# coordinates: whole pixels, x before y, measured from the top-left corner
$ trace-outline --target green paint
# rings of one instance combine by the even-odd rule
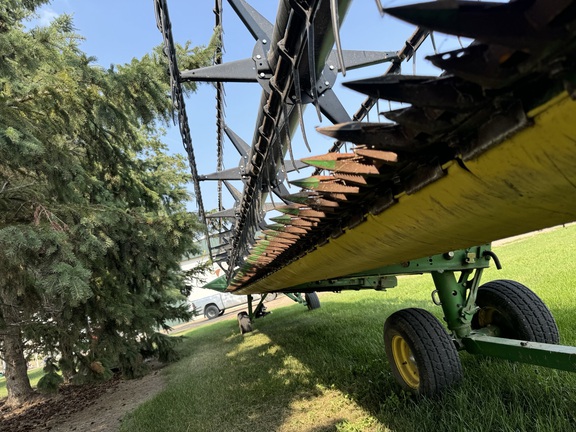
[[[306,178],[292,181],[290,181],[290,184],[300,187],[309,189],[313,189],[317,187],[320,183],[319,179],[315,177],[310,177]]]
[[[308,204],[310,201],[309,194],[305,193],[296,193],[298,194],[293,194],[285,196],[283,198],[291,202],[303,204]]]
[[[285,230],[285,225],[277,224],[270,224],[272,225],[268,225],[267,228],[272,230],[280,232],[284,232]]]
[[[226,275],[223,275],[206,284],[201,287],[204,288],[211,289],[222,292],[226,290],[228,286],[227,279]]]
[[[335,170],[336,168],[337,161],[335,160],[322,160],[306,159],[302,159],[302,163],[303,162],[311,166],[328,170]]]
[[[280,216],[271,218],[269,219],[273,221],[281,224],[285,224],[286,225],[291,224],[292,220],[292,218],[288,215],[282,215],[284,216]]]
[[[300,212],[300,209],[293,207],[280,207],[282,208],[277,208],[277,210],[285,214],[296,216],[298,216]]]
[[[445,320],[449,329],[452,330],[457,337],[463,337],[469,335],[471,330],[470,321],[462,312],[463,308],[466,303],[466,287],[457,281],[453,271],[433,271],[432,275],[436,288],[437,293],[445,316]]]
[[[479,354],[506,359],[512,361],[536,365],[573,372],[576,372],[576,347],[540,343],[496,337],[479,334],[473,334],[462,339],[462,341],[467,351],[474,354]]]
[[[394,276],[375,276],[360,277],[346,277],[334,279],[311,282],[299,285],[293,288],[294,290],[309,291],[314,291],[319,290],[326,291],[326,287],[337,291],[343,289],[371,289],[382,290],[388,288],[394,288],[397,284],[397,278]]]

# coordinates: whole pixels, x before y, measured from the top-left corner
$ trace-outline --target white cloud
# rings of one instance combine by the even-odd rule
[[[53,10],[47,7],[44,7],[38,11],[38,24],[41,26],[48,26],[55,18],[59,16],[60,15]]]

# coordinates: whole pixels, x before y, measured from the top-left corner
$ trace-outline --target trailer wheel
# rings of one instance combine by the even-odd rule
[[[208,305],[205,309],[204,314],[208,319],[213,319],[217,317],[220,313],[220,311],[218,307],[214,305],[210,304],[212,305]]]
[[[275,300],[277,300],[276,299],[278,295],[277,293],[267,293],[266,297],[264,301],[265,302],[269,302]]]
[[[243,311],[243,312],[238,313],[237,317],[241,334],[252,332],[253,330],[251,321],[247,312]]]
[[[559,344],[559,334],[557,325],[550,311],[542,300],[533,292],[521,283],[510,280],[494,280],[479,287],[476,302],[480,309],[472,319],[472,328],[477,329],[492,325],[499,327],[501,337],[544,343]]]
[[[385,350],[394,376],[403,389],[420,395],[431,396],[442,392],[459,382],[462,378],[462,366],[454,343],[440,322],[429,312],[422,309],[411,308],[397,311],[386,320],[384,327],[384,338]]]
[[[320,302],[318,296],[316,292],[313,292],[309,293],[305,293],[305,298],[306,304],[309,310],[317,309],[321,307]]]

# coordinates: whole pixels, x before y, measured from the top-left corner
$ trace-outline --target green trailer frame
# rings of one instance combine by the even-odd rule
[[[316,291],[333,291],[369,289],[384,290],[397,286],[397,276],[402,275],[430,273],[436,287],[432,294],[432,302],[442,308],[448,333],[438,330],[439,321],[421,310],[403,310],[389,318],[386,325],[396,322],[402,323],[399,329],[385,330],[385,344],[388,332],[392,334],[386,348],[391,366],[400,384],[408,390],[424,394],[433,394],[443,390],[461,379],[461,367],[458,359],[455,367],[455,352],[461,351],[568,371],[576,371],[576,347],[558,345],[557,329],[551,315],[542,301],[521,284],[511,281],[492,281],[492,288],[512,289],[514,295],[519,295],[522,304],[543,314],[547,321],[541,323],[550,336],[546,337],[512,338],[503,336],[506,332],[494,317],[495,313],[501,320],[520,320],[530,326],[530,317],[523,317],[522,306],[516,312],[496,311],[491,307],[484,306],[484,313],[491,316],[493,323],[480,323],[474,318],[483,308],[477,304],[483,271],[494,261],[497,268],[501,268],[498,258],[487,244],[400,263],[340,278],[317,281],[298,285],[282,292],[295,301],[313,310],[320,306]],[[266,297],[264,294],[255,309],[250,295],[248,313],[238,314],[242,334],[252,330],[251,324]],[[439,374],[452,376],[438,385],[425,385],[423,376]],[[410,321],[424,319],[432,330],[418,330],[418,325],[412,329]],[[433,351],[438,353],[439,369],[424,358]]]

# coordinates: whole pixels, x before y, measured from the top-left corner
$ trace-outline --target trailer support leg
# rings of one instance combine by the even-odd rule
[[[253,320],[254,316],[253,311],[253,296],[249,294],[247,295],[248,303],[248,314],[250,318],[250,320]]]
[[[436,292],[444,313],[447,325],[457,339],[470,335],[472,318],[478,309],[475,305],[476,295],[483,269],[479,268],[474,270],[462,270],[459,280],[456,280],[455,272],[451,271],[433,271],[432,275],[436,288]]]

